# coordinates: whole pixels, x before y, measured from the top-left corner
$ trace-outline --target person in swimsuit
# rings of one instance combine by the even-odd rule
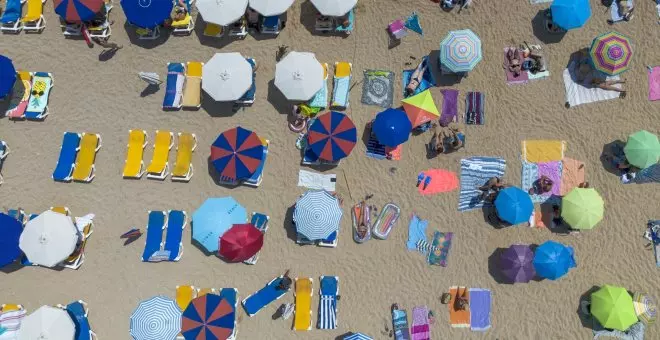
[[[506,64],[504,65],[506,69],[510,72],[516,77],[520,76],[522,69],[522,64],[520,58],[520,54],[518,49],[509,49],[506,54],[508,65]]]

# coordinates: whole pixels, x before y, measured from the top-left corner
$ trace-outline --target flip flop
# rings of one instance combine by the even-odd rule
[[[425,175],[423,172],[420,172],[418,175],[417,180],[416,187],[420,187],[419,186],[424,179]]]

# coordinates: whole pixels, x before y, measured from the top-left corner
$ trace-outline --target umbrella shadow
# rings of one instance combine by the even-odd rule
[[[287,237],[291,240],[295,242],[297,241],[297,233],[294,221],[293,220],[293,216],[295,209],[295,202],[293,205],[287,208],[284,219],[283,224]]]
[[[553,226],[554,220],[554,205],[561,206],[561,197],[556,195],[552,195],[547,201],[540,204],[540,212],[542,216],[542,222],[550,232],[561,235],[570,235],[573,230],[572,230],[568,224],[567,224],[561,219],[561,223]]]
[[[202,95],[201,106],[207,113],[210,116],[214,118],[230,117],[237,113],[241,108],[241,106],[237,105],[233,102],[223,102],[217,101],[212,98],[204,92]]]
[[[513,225],[503,220],[498,216],[497,211],[494,205],[483,205],[482,210],[484,221],[486,222],[494,228],[499,229],[507,228]]]
[[[255,29],[248,29],[248,34],[252,36],[256,41],[271,40],[278,38],[279,34],[271,34],[263,33],[259,30]],[[280,31],[283,31],[287,25],[288,17],[286,12],[278,16],[281,23]],[[263,18],[260,14],[259,22]]]
[[[550,33],[546,28],[547,13],[550,9],[545,9],[543,10],[539,10],[536,15],[532,18],[531,23],[534,36],[538,39],[545,44],[551,44],[558,43],[562,40],[566,33],[566,30],[561,33]]]
[[[148,96],[154,94],[160,90],[160,86],[158,85],[153,84],[149,84],[141,91],[140,96],[140,97],[144,97],[143,98]]]
[[[334,29],[327,31],[320,31],[316,30],[316,17],[320,14],[316,8],[311,1],[306,1],[301,4],[300,21],[305,28],[311,35],[316,36],[321,36],[340,37],[345,39],[351,36],[342,31],[338,31]]]
[[[430,71],[438,86],[453,86],[459,84],[466,75],[467,74],[458,74],[442,72],[440,65],[440,50],[432,50],[429,54],[429,61],[428,63]]]
[[[161,27],[160,32],[160,36],[156,39],[151,40],[147,39],[140,39],[136,31],[137,27],[127,22],[124,25],[124,30],[128,37],[131,44],[139,46],[146,49],[152,49],[159,46],[163,44],[168,40],[171,35],[171,30],[167,29]]]
[[[585,313],[582,307],[583,302],[591,303],[591,294],[595,292],[601,288],[594,285],[580,296],[576,312],[578,316],[583,327],[596,331],[604,329],[593,317],[590,313]]]
[[[225,47],[235,41],[241,38],[230,37],[227,31],[228,29],[227,27],[223,28],[225,30],[223,36],[218,37],[207,36],[203,34],[207,24],[201,17],[201,15],[197,15],[195,21],[195,25],[194,32],[198,39],[200,43],[205,46],[212,47],[219,49]]]
[[[20,263],[17,261],[8,265],[1,268],[0,267],[0,272],[7,274],[10,274],[17,271],[21,269],[25,266]]]
[[[502,271],[500,267],[500,259],[503,254],[507,249],[499,247],[488,257],[488,271],[492,278],[499,284],[507,284],[512,285],[515,283],[505,275]]]
[[[279,89],[275,86],[274,79],[272,79],[268,82],[267,97],[267,101],[275,108],[278,113],[285,115],[289,115],[292,110],[291,102],[283,95]]]
[[[608,172],[615,175],[620,176],[621,172],[615,165],[614,158],[619,157],[625,157],[625,154],[623,154],[623,149],[625,146],[625,142],[621,140],[616,140],[611,142],[604,145],[599,159],[603,168]]]

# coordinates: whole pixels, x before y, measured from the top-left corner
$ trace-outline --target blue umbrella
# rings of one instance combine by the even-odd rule
[[[153,28],[161,24],[170,17],[173,7],[173,0],[121,0],[121,5],[126,16],[128,22],[139,27],[146,28]]]
[[[12,263],[21,255],[21,251],[19,247],[19,243],[20,235],[23,229],[21,223],[16,219],[3,213],[0,213],[0,268]]]
[[[499,192],[495,201],[495,205],[499,217],[506,222],[513,224],[519,224],[528,221],[533,211],[533,203],[528,193],[516,187],[508,187]]]
[[[566,30],[582,27],[591,16],[591,10],[589,0],[554,0],[550,8],[553,22],[560,27]]]
[[[130,333],[134,340],[175,339],[181,330],[181,311],[174,300],[161,296],[155,296],[148,300],[142,301],[130,317]]]
[[[339,229],[339,225],[342,215],[342,211],[337,198],[326,191],[307,191],[296,203],[293,216],[298,234],[311,241],[325,239],[331,234]]]
[[[533,263],[536,273],[541,277],[553,280],[558,279],[567,273],[572,268],[576,266],[573,249],[560,243],[553,241],[547,241],[540,245],[535,251]]]
[[[218,251],[219,238],[234,224],[247,223],[247,214],[245,208],[238,203],[233,197],[223,197],[221,198],[208,198],[194,213],[192,217],[192,238],[203,246],[207,251],[212,252]]]
[[[408,117],[404,111],[390,108],[377,114],[377,115],[372,124],[372,131],[380,143],[389,147],[395,147],[407,141],[410,133],[412,129],[412,125]]]
[[[0,55],[0,98],[3,98],[8,95],[11,91],[13,87],[14,83],[16,79],[16,71],[11,60],[7,57]]]

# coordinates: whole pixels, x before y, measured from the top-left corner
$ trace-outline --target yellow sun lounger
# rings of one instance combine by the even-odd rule
[[[77,154],[73,176],[73,181],[91,182],[95,176],[95,160],[96,154],[101,147],[102,143],[101,137],[99,134],[83,133],[80,145],[80,149]]]
[[[295,278],[295,320],[293,329],[297,331],[306,331],[312,329],[312,306],[313,282],[313,278]]]
[[[56,212],[62,214],[66,216],[70,216],[71,214],[70,210],[68,207],[64,206],[52,206],[54,207],[50,207],[50,209],[51,211]]]
[[[173,168],[171,177],[173,181],[189,181],[193,175],[192,155],[197,145],[197,139],[195,134],[189,133],[178,133],[178,141],[176,161]]]
[[[197,290],[194,286],[190,285],[184,286],[176,286],[176,292],[175,299],[178,306],[181,311],[185,310],[186,308],[193,299],[197,297]]]
[[[173,34],[183,34],[187,35],[191,34],[194,29],[194,20],[193,22],[192,17],[189,13],[185,15],[184,19],[178,21],[174,21],[170,24],[173,29]]]
[[[200,297],[209,294],[218,294],[218,291],[214,288],[201,288],[197,290],[197,297]]]
[[[43,14],[43,7],[46,1],[47,0],[27,0],[27,11],[25,16],[21,19],[23,23],[23,30],[27,32],[34,32],[39,33],[46,27],[46,23]]]
[[[129,130],[129,140],[127,146],[127,151],[123,173],[123,178],[140,178],[144,173],[143,153],[145,148],[148,143],[146,130]]]
[[[224,34],[224,28],[223,26],[210,23],[207,23],[204,29],[203,34],[204,36],[216,38],[222,37]]]
[[[154,140],[154,148],[151,162],[147,169],[147,177],[153,179],[163,179],[169,174],[169,166],[168,162],[169,152],[173,145],[173,133],[168,131],[161,131],[157,130]]]
[[[201,90],[202,74],[202,70],[204,63],[200,62],[188,62],[186,67],[185,82],[183,93],[183,100],[182,107],[187,108],[191,108],[198,109],[201,105]]]

